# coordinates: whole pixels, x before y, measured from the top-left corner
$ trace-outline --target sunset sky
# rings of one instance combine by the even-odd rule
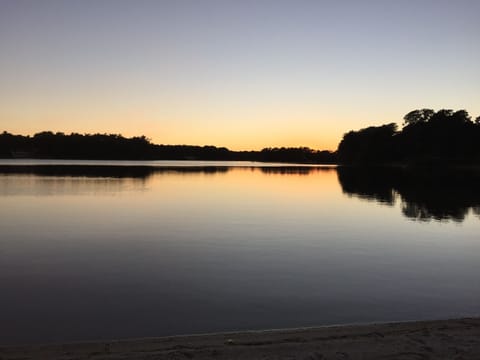
[[[465,109],[474,117],[480,116],[480,0],[363,0],[311,0],[173,0],[169,1],[77,0],[0,0],[0,130],[29,135],[44,130],[87,133],[120,133],[126,136],[145,135],[157,143],[225,146],[233,150],[256,149],[275,146],[307,146],[317,149],[335,149],[343,134],[349,130],[391,122],[401,123],[404,114],[418,107]]]

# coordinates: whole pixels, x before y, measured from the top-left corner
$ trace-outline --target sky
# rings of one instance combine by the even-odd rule
[[[296,146],[335,150],[344,133],[373,125],[395,122],[401,125],[403,116],[409,111],[420,108],[443,109],[465,109],[474,117],[480,116],[480,1],[476,0],[314,0],[155,0],[0,0],[0,130],[25,135],[47,130],[86,133],[113,133],[128,136],[145,135],[155,143],[225,146],[233,150],[257,150],[265,147]]]

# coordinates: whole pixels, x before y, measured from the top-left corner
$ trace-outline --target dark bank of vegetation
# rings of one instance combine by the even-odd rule
[[[392,206],[399,200],[403,215],[410,219],[422,221],[437,220],[451,220],[459,222],[463,221],[470,211],[480,217],[480,172],[474,168],[455,169],[440,167],[417,168],[413,171],[403,167],[365,167],[339,166],[337,172],[339,181],[345,194],[367,200],[373,200],[385,205]]]
[[[313,150],[305,147],[291,148],[266,148],[260,151],[232,151],[224,147],[179,145],[156,145],[144,136],[128,138],[114,134],[68,134],[46,131],[30,136],[15,135],[5,132],[0,135],[0,157],[5,158],[27,157],[32,158],[55,159],[126,160],[195,160],[246,161],[327,164],[400,164],[404,165],[467,164],[480,164],[480,116],[474,122],[467,111],[421,109],[412,111],[405,115],[401,131],[395,123],[378,126],[374,126],[346,133],[340,143],[336,152]]]
[[[463,110],[456,111],[443,109],[436,112],[430,109],[422,109],[409,112],[404,118],[403,128],[399,131],[396,124],[392,123],[380,126],[370,127],[356,131],[351,131],[345,134],[338,148],[338,159],[341,164],[389,164],[393,163],[415,165],[420,165],[480,163],[480,116],[473,122],[467,111]]]
[[[314,163],[336,163],[335,153],[328,151],[317,151],[305,147],[293,148],[266,148],[260,151],[232,151],[224,147],[179,145],[157,145],[152,143],[145,136],[126,138],[120,135],[106,134],[73,134],[55,133],[47,131],[30,136],[15,135],[5,132],[0,135],[0,158],[15,158],[22,157],[52,159],[80,159],[103,160],[218,160],[231,161],[238,160],[269,162]]]

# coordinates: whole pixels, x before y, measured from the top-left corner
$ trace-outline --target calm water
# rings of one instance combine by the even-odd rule
[[[312,326],[329,324],[443,318],[480,314],[480,195],[478,174],[429,171],[413,174],[398,170],[365,170],[265,165],[242,163],[189,163],[159,162],[129,163],[87,162],[35,162],[1,161],[0,170],[0,344],[90,340],[238,330]]]

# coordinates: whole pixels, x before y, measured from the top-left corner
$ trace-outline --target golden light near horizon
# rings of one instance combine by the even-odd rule
[[[460,1],[453,4],[427,0],[417,4],[384,3],[380,8],[373,0],[362,3],[351,1],[329,4],[307,1],[278,3],[274,1],[256,3],[204,1],[123,2],[105,1],[101,5],[48,1],[7,2],[0,3],[0,130],[29,135],[44,130],[86,133],[120,133],[126,136],[145,135],[156,143],[224,146],[234,150],[257,150],[265,147],[296,146],[335,150],[344,133],[353,129],[393,122],[401,123],[404,114],[418,107],[466,109],[475,117],[480,115],[480,71],[475,60],[480,56],[479,26],[474,15],[480,11],[480,5],[467,1]]]

